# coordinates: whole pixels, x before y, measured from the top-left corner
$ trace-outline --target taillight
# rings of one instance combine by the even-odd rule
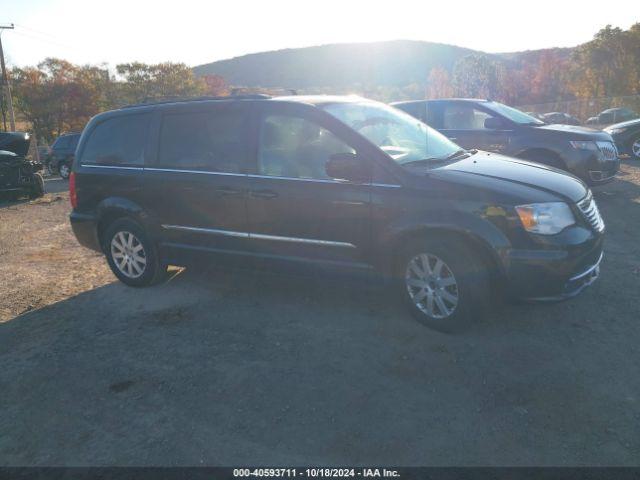
[[[76,177],[75,172],[71,172],[70,176],[69,177],[69,188],[70,202],[73,209],[77,208],[77,202],[76,181]]]

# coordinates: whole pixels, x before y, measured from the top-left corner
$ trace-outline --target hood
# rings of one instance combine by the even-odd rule
[[[30,143],[30,136],[28,133],[16,132],[7,132],[5,133],[0,133],[0,150],[13,152],[15,154],[23,157],[27,155]]]
[[[612,130],[622,128],[630,127],[640,125],[640,118],[636,119],[630,120],[627,121],[611,125],[604,129],[605,132],[609,132]]]
[[[592,140],[599,140],[610,141],[609,135],[601,130],[587,127],[561,124],[551,124],[549,125],[543,125],[532,127],[539,131],[543,131],[558,134],[565,134],[569,138]]]
[[[536,163],[486,152],[479,152],[467,158],[432,170],[435,175],[439,176],[448,172],[481,178],[497,180],[500,190],[507,190],[516,195],[530,196],[531,190],[536,190],[544,196],[560,197],[574,203],[584,198],[588,191],[584,183],[576,177],[557,169]],[[531,201],[540,201],[533,198]],[[511,184],[506,186],[505,182]]]

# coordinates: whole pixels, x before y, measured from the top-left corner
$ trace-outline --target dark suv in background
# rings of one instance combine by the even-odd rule
[[[314,267],[375,270],[394,280],[390,284],[420,321],[434,328],[451,331],[479,317],[490,303],[492,287],[505,287],[510,295],[532,299],[555,299],[573,296],[597,279],[605,227],[589,189],[579,180],[556,169],[494,154],[465,150],[400,110],[358,97],[305,96],[279,97],[248,96],[133,106],[95,116],[84,129],[70,180],[72,230],[81,244],[104,253],[115,276],[130,286],[146,286],[164,278],[168,264],[187,265],[214,256],[217,262],[234,259],[269,268],[284,264]]]
[[[619,161],[616,149],[611,137],[608,133],[578,126],[548,124],[521,111],[494,101],[471,99],[442,99],[400,102],[391,104],[423,121],[463,147],[483,150],[543,163],[572,173],[591,185],[601,184],[612,180],[619,169]]]
[[[46,163],[49,173],[53,174],[58,173],[62,178],[67,179],[70,173],[76,148],[80,137],[80,133],[72,133],[59,136],[52,145],[48,156],[46,160]]]

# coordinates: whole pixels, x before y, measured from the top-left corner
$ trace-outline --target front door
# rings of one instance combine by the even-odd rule
[[[508,148],[511,131],[505,126],[497,128],[488,128],[489,122],[503,123],[502,119],[485,110],[479,108],[470,102],[448,102],[442,105],[442,125],[441,132],[460,146],[467,149],[476,149],[504,154]]]
[[[357,153],[340,134],[340,129],[335,127],[320,114],[314,114],[311,107],[273,102],[265,103],[257,119],[256,165],[248,180],[247,210],[251,244],[261,255],[291,258],[302,258],[333,262],[361,263],[370,241],[370,180],[360,183],[333,178],[328,175],[325,166],[330,156],[340,153]]]

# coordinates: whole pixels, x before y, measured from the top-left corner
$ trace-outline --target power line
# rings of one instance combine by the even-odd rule
[[[13,30],[15,25],[11,24],[12,25],[0,25],[0,65],[2,72],[4,91],[5,89],[6,94],[10,120],[11,130],[15,132],[15,118],[11,93],[10,83],[8,78],[5,64],[3,48],[2,45],[1,34],[3,30]]]
[[[71,49],[74,48],[71,45],[59,42],[59,41],[49,39],[37,36],[32,34],[17,30],[13,32],[18,35],[45,43],[52,44],[60,46]]]
[[[20,24],[13,24],[20,29],[23,29],[40,35],[47,36],[54,39],[60,39],[57,36],[43,31],[41,30],[36,29]]]

